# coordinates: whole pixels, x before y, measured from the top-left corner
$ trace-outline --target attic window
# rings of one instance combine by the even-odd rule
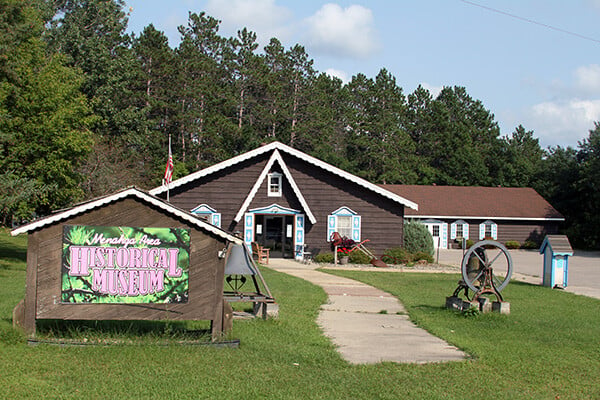
[[[268,193],[267,193],[269,197],[282,197],[282,174],[275,172],[272,173],[268,174]]]

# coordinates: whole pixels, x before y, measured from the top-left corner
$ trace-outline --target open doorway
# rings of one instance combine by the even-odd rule
[[[294,215],[279,215],[259,214],[255,216],[255,240],[261,245],[270,249],[270,258],[294,258],[294,253],[293,239],[294,237]]]

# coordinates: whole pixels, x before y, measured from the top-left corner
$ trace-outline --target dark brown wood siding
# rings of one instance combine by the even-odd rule
[[[385,249],[403,245],[403,226],[404,206],[363,187],[286,153],[281,153],[282,157],[292,176],[317,221],[314,227],[307,219],[305,229],[305,242],[312,252],[331,251],[327,239],[327,216],[342,206],[346,206],[361,215],[362,225],[362,240],[369,239],[368,247],[376,253],[382,253]],[[204,202],[218,211],[222,218],[222,228],[230,231],[243,230],[242,224],[233,220],[262,172],[272,153],[268,153],[235,165],[207,177],[202,178],[171,191],[170,200],[175,206],[189,210]],[[270,198],[267,194],[267,178],[264,181],[247,209],[263,208],[274,204],[305,212],[285,175],[283,181],[283,196]],[[282,167],[275,163],[270,171],[282,172]]]
[[[502,243],[509,241],[518,241],[521,245],[526,241],[532,241],[540,245],[544,238],[548,234],[557,234],[559,226],[557,222],[549,221],[545,222],[531,221],[496,221],[489,219],[497,224],[497,240]],[[475,242],[479,240],[479,226],[482,220],[465,220],[469,225],[469,238]],[[446,221],[450,224],[455,221]]]
[[[381,254],[384,250],[403,245],[403,224],[404,206],[336,175],[291,156],[285,156],[285,161],[301,192],[318,222],[313,227],[307,222],[306,233],[306,242],[310,248],[318,248],[329,252],[329,246],[327,242],[327,216],[339,208],[345,206],[356,212],[361,218],[361,239],[370,241],[365,245],[377,254]]]
[[[268,160],[268,155],[263,155],[250,161],[246,161],[175,189],[170,191],[170,202],[177,207],[189,211],[201,204],[207,204],[221,214],[222,228],[231,232],[235,231],[237,225],[234,221],[235,216],[244,202],[265,166]],[[160,197],[165,198],[167,194],[163,193]]]
[[[36,319],[70,319],[93,320],[97,319],[132,320],[164,319],[183,320],[218,320],[221,316],[224,261],[218,258],[216,253],[224,247],[225,240],[188,224],[166,215],[160,210],[133,199],[125,199],[34,232],[30,234],[29,246],[36,246],[30,251],[35,253],[36,273],[27,274],[35,279],[36,293],[31,293],[28,280],[27,298],[36,298]],[[61,293],[61,276],[63,225],[118,226],[145,227],[173,227],[190,228],[190,251],[189,296],[188,302],[184,304],[66,304],[60,303]]]

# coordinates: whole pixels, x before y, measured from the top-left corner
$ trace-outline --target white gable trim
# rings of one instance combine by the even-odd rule
[[[353,182],[368,189],[414,210],[418,210],[418,205],[415,203],[380,187],[352,174],[338,168],[325,162],[292,148],[281,143],[279,143],[280,149],[288,153],[305,161]]]
[[[150,195],[135,188],[130,188],[120,192],[79,205],[64,211],[19,227],[10,232],[14,236],[47,226],[100,207],[131,196],[153,205],[194,225],[210,232],[222,238],[238,244],[243,244],[242,240],[208,223],[197,218],[193,215],[187,212],[173,206],[169,203]]]
[[[307,154],[292,148],[279,142],[273,142],[269,144],[240,155],[174,181],[170,183],[170,188],[175,188],[182,185],[254,157],[268,152],[272,150],[277,150],[285,152],[316,166],[357,184],[396,202],[417,211],[419,206],[415,203],[352,174],[331,165]],[[150,191],[150,194],[156,195],[167,191],[167,187],[160,186]]]
[[[234,219],[238,223],[245,213],[265,179],[274,163],[276,161],[278,162],[284,174],[301,204],[304,211],[312,224],[315,224],[317,221],[300,191],[278,150],[276,149],[267,163],[243,204]]]
[[[293,214],[291,215],[301,214],[301,211],[281,206],[278,204],[274,203],[270,205],[270,206],[252,209],[248,210],[248,213],[259,214]]]
[[[331,215],[340,216],[349,216],[358,215],[358,213],[349,208],[345,206],[343,206],[332,212]]]
[[[274,149],[276,149],[279,142],[273,142],[268,145],[262,146],[256,149],[242,154],[209,167],[188,175],[184,177],[171,182],[169,187],[172,189],[186,184],[202,177],[209,175],[257,156],[268,152]],[[155,195],[166,192],[167,188],[162,185],[152,190],[148,193]]]
[[[199,205],[190,211],[191,213],[196,214],[211,213],[216,213],[217,211],[213,208],[206,204],[201,204]]]

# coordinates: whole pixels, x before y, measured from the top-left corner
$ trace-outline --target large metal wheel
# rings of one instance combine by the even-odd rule
[[[471,246],[465,254],[462,261],[461,268],[462,278],[466,285],[475,293],[481,290],[484,283],[483,281],[487,270],[491,271],[492,281],[495,288],[499,293],[509,283],[512,273],[512,259],[506,247],[500,243],[492,240],[483,240]]]

